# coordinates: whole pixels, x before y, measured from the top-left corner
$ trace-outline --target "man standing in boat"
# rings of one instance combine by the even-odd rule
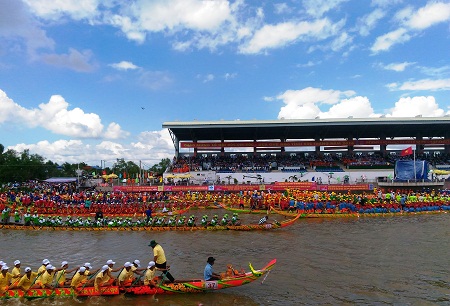
[[[163,249],[155,240],[152,240],[149,245],[153,248],[154,259],[153,260],[155,263],[156,268],[162,269],[166,270],[163,273],[164,277],[165,277],[172,283],[174,282],[174,278],[168,271],[168,269],[164,250]]]

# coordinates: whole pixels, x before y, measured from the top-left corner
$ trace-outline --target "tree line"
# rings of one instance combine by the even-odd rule
[[[91,166],[83,162],[71,164],[67,162],[60,164],[47,160],[43,157],[37,154],[30,154],[29,149],[19,152],[11,149],[5,150],[4,146],[0,143],[0,183],[15,182],[21,182],[31,180],[44,180],[53,177],[77,177],[80,172],[84,176],[101,175],[105,173],[108,174],[114,173],[121,177],[125,175],[128,177],[136,177],[144,172],[137,164],[132,161],[126,161],[123,159],[119,159],[110,167],[101,168],[96,166]],[[170,164],[170,159],[165,158],[158,163],[147,169],[145,169],[146,173],[152,173],[153,176],[160,176]]]

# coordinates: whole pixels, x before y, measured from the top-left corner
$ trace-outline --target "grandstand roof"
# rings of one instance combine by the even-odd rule
[[[246,121],[237,120],[233,121],[210,121],[164,122],[162,127],[169,129],[174,136],[180,141],[235,140],[293,139],[340,139],[350,137],[356,138],[403,137],[446,137],[450,136],[450,117],[417,117],[413,118],[379,118],[313,119],[252,120]]]

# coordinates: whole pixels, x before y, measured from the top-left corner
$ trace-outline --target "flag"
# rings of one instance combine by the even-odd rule
[[[401,156],[405,156],[412,155],[413,153],[412,147],[409,147],[405,149],[401,151],[400,157]]]

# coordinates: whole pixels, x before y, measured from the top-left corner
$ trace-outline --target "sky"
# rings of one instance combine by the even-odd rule
[[[0,144],[20,152],[26,149],[58,164],[83,162],[110,167],[120,158],[150,167],[164,158],[172,158],[175,151],[171,137],[162,124],[169,121],[256,120],[332,118],[407,117],[438,117],[450,114],[450,1],[378,0],[294,0],[290,1],[210,0],[0,0]]]

